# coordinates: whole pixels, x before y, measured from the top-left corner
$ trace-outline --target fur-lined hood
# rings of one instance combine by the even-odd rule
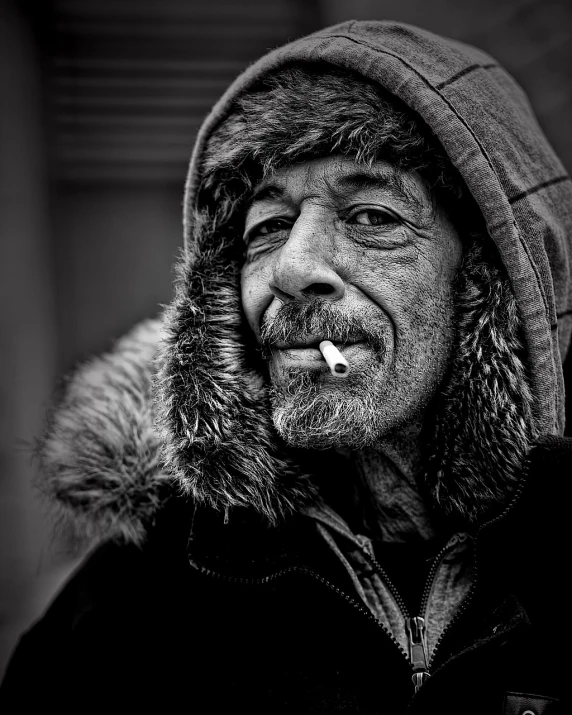
[[[120,341],[113,352],[80,368],[68,382],[58,407],[53,411],[41,452],[44,478],[42,486],[84,531],[141,541],[163,500],[178,490],[222,510],[250,506],[274,519],[298,508],[312,492],[312,485],[296,454],[284,449],[273,430],[264,380],[249,360],[240,301],[238,264],[200,228],[196,191],[203,178],[204,154],[209,138],[231,110],[236,97],[252,88],[265,74],[292,63],[327,63],[359,73],[381,85],[412,108],[433,130],[479,206],[510,280],[524,329],[535,434],[558,434],[563,430],[564,406],[562,363],[568,348],[572,324],[572,287],[570,268],[572,232],[572,188],[563,168],[540,131],[523,92],[491,57],[477,50],[412,27],[392,22],[349,22],[332,27],[271,52],[242,74],[219,101],[201,128],[190,165],[185,198],[185,250],[180,264],[176,297],[163,319],[141,325]]]

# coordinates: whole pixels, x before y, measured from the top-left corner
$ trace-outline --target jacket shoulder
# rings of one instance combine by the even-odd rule
[[[483,533],[482,546],[483,560],[491,570],[491,578],[495,583],[506,582],[510,591],[516,595],[534,622],[546,624],[559,609],[566,608],[568,596],[566,558],[572,546],[569,525],[569,507],[572,491],[572,439],[547,435],[538,441],[530,452],[528,467],[525,471],[519,491],[514,501],[502,518],[495,519]]]

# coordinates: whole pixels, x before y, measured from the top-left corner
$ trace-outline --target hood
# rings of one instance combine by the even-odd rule
[[[232,507],[253,506],[273,520],[300,507],[312,492],[311,480],[300,466],[300,456],[284,449],[273,431],[264,381],[249,359],[240,302],[238,262],[229,262],[224,246],[209,239],[201,225],[197,197],[208,139],[231,110],[235,98],[253,87],[264,75],[292,63],[326,63],[358,73],[378,83],[414,110],[432,129],[478,204],[510,280],[524,329],[536,434],[561,434],[564,426],[564,397],[562,363],[568,348],[572,326],[572,285],[570,275],[570,243],[572,239],[572,187],[564,169],[541,132],[521,88],[490,56],[473,48],[406,25],[392,22],[346,22],[293,42],[266,55],[237,78],[208,116],[198,135],[187,179],[184,214],[185,248],[179,267],[176,296],[164,317],[165,335],[153,360],[145,350],[146,400],[153,380],[159,392],[155,413],[138,424],[145,411],[132,405],[132,391],[115,390],[114,358],[103,358],[101,375],[90,383],[103,400],[97,419],[106,421],[110,414],[106,390],[120,398],[119,414],[136,416],[137,425],[129,425],[129,449],[115,442],[102,448],[99,457],[121,454],[112,487],[124,479],[132,496],[138,479],[146,498],[128,498],[124,503],[145,505],[134,510],[137,534],[142,534],[166,484],[226,512]],[[64,396],[65,410],[55,413],[43,453],[51,492],[66,504],[69,483],[61,483],[62,473],[74,483],[74,501],[81,481],[85,501],[79,500],[83,515],[99,510],[89,506],[96,462],[88,472],[92,482],[71,473],[67,466],[76,459],[68,449],[63,460],[55,445],[63,430],[57,427],[71,402]],[[71,419],[63,431],[74,453],[89,440],[70,439]],[[148,460],[132,459],[136,471],[123,459],[142,445]],[[113,489],[104,500],[116,504],[121,489]],[[75,394],[73,404],[81,411],[80,398]]]
[[[561,433],[564,428],[564,397],[562,364],[568,349],[572,328],[572,283],[570,274],[572,242],[572,187],[570,179],[542,132],[523,91],[493,58],[478,49],[396,22],[350,21],[328,28],[273,51],[256,62],[231,85],[201,127],[188,171],[185,204],[185,246],[191,267],[198,258],[193,233],[193,215],[196,189],[201,178],[202,159],[208,138],[229,112],[236,96],[248,91],[266,74],[293,62],[324,62],[356,72],[380,84],[419,114],[431,127],[478,204],[507,271],[524,324],[535,405],[536,426],[540,433]]]

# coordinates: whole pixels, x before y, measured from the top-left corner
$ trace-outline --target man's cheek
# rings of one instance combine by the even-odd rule
[[[264,314],[271,302],[273,297],[268,284],[268,280],[265,273],[262,269],[256,269],[252,267],[244,267],[241,278],[241,298],[242,306],[250,328],[259,339],[261,322]]]
[[[404,359],[411,364],[416,364],[422,369],[440,369],[443,363],[448,361],[454,334],[454,313],[452,297],[449,288],[442,286],[435,286],[436,291],[428,291],[426,286],[411,294],[406,312],[403,313],[396,335],[396,346],[398,358]]]

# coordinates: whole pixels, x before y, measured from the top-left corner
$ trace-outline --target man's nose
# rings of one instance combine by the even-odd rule
[[[333,267],[333,256],[335,249],[335,244],[330,233],[333,227],[328,230],[320,216],[315,214],[307,217],[301,214],[293,226],[288,241],[278,250],[269,285],[273,294],[283,302],[300,301],[311,301],[319,298],[334,301],[343,298],[345,291],[344,282]]]

